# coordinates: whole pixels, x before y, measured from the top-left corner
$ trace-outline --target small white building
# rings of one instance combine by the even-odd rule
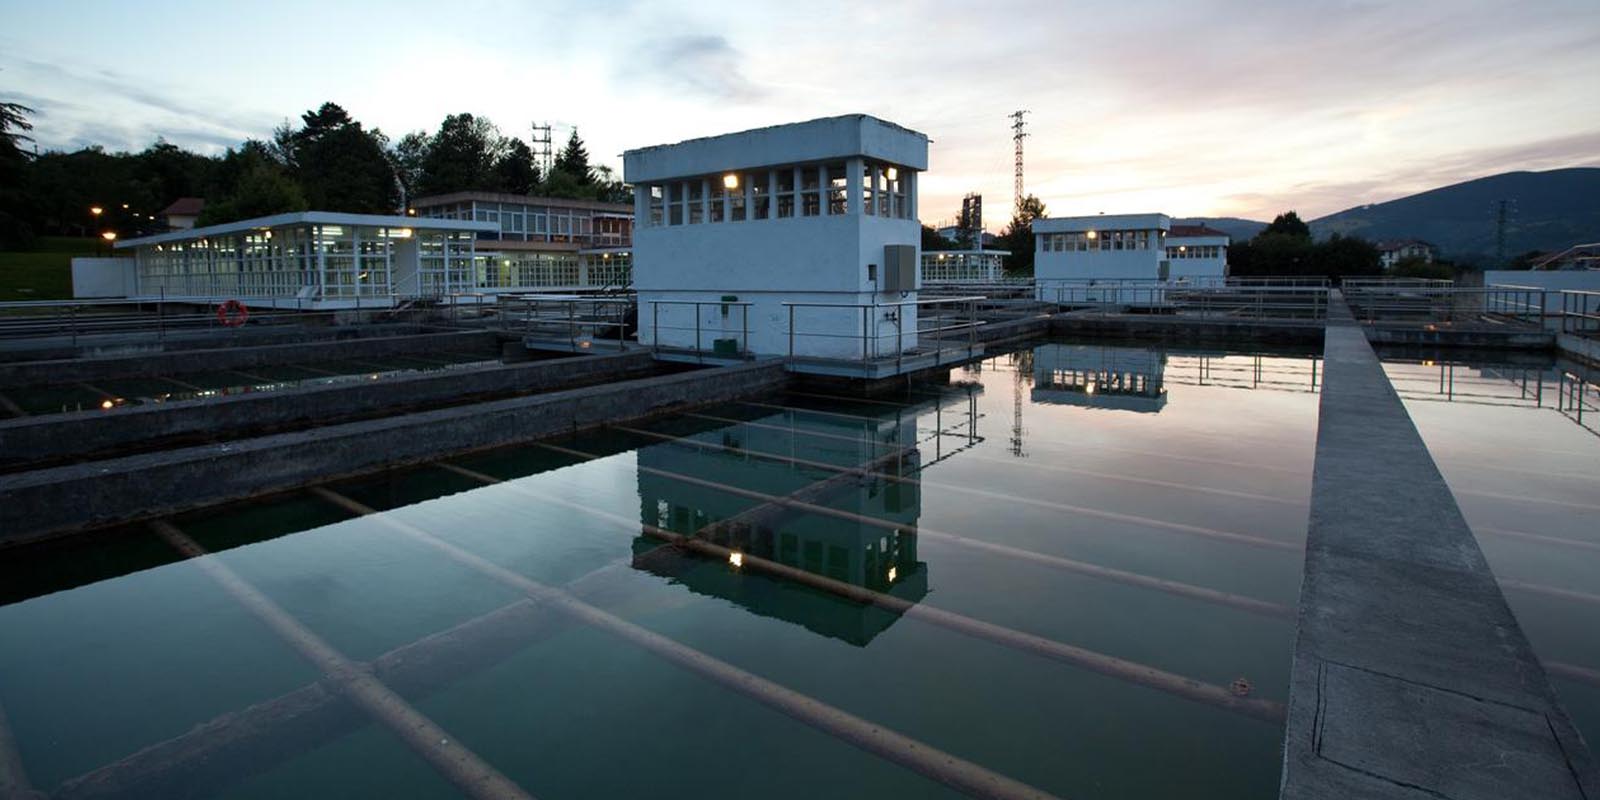
[[[916,347],[916,307],[890,304],[916,300],[920,226],[917,216],[917,173],[927,168],[928,139],[924,134],[858,113],[632,150],[624,154],[624,179],[635,186],[634,283],[639,299],[639,341],[668,348],[785,354],[858,360]]]
[[[1201,283],[1214,282],[1221,283],[1228,275],[1228,250],[1231,240],[1228,234],[1202,225],[1173,225],[1166,236],[1165,255],[1169,265],[1168,279],[1175,282],[1183,281]]]
[[[1167,279],[1166,239],[1172,221],[1166,214],[1150,213],[1036,219],[1033,224],[1035,239],[1035,281],[1037,298],[1042,301],[1054,301],[1062,288],[1090,282],[1160,281]]]
[[[935,284],[987,284],[998,283],[1004,279],[1003,260],[1010,252],[998,250],[956,250],[923,252],[921,258],[920,285]]]

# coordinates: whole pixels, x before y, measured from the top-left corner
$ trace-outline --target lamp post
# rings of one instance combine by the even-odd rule
[[[93,227],[98,228],[100,219],[104,211],[103,207],[97,205],[89,207],[89,211],[91,214]]]

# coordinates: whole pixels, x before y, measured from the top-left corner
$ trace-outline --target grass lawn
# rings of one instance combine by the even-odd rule
[[[105,244],[97,239],[68,237],[40,237],[30,252],[0,251],[0,301],[70,299],[72,293],[70,263],[73,256],[105,255]]]

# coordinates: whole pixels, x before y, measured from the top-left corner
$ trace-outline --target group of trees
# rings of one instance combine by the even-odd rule
[[[1325,276],[1334,279],[1350,276],[1372,276],[1384,273],[1379,253],[1375,245],[1363,239],[1336,234],[1321,242],[1314,240],[1308,225],[1293,210],[1279,215],[1251,240],[1231,243],[1228,253],[1229,273],[1235,276]]]
[[[297,126],[283,125],[267,140],[249,140],[217,157],[192,153],[160,139],[140,153],[110,153],[99,147],[34,155],[23,148],[32,127],[26,106],[0,103],[0,247],[25,247],[35,234],[90,235],[109,228],[125,236],[156,231],[159,211],[178,197],[194,196],[207,198],[202,225],[304,209],[366,213],[395,213],[404,209],[402,200],[446,192],[477,190],[629,203],[632,193],[607,167],[591,165],[584,143],[575,129],[546,175],[527,142],[503,135],[489,119],[466,113],[447,116],[436,132],[415,131],[392,142],[379,128],[367,128],[336,103],[327,103],[302,115]],[[104,209],[98,218],[89,213],[91,206]]]

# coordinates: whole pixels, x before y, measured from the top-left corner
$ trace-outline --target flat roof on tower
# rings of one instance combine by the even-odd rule
[[[766,127],[634,149],[624,152],[624,180],[634,183],[708,174],[729,170],[744,169],[862,156],[877,159],[915,170],[927,169],[927,135],[865,114],[853,114]]]

